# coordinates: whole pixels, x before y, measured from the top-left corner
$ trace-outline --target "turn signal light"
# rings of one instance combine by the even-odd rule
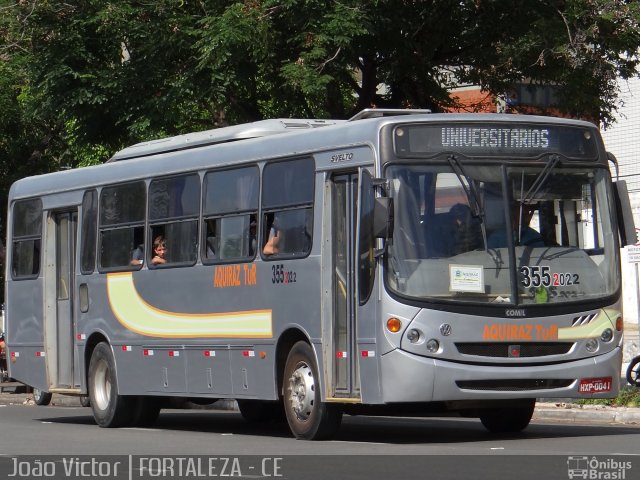
[[[387,328],[390,332],[395,333],[399,332],[401,328],[401,324],[402,325],[400,320],[394,317],[387,319]]]
[[[623,319],[622,317],[618,317],[616,320],[616,324],[615,326],[617,331],[621,332],[622,330],[623,332]]]

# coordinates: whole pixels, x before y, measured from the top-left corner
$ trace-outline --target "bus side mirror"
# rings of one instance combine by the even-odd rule
[[[376,197],[375,199],[373,215],[373,230],[374,238],[381,238],[386,240],[391,238],[393,234],[394,216],[393,199],[388,197]]]
[[[622,247],[629,245],[635,245],[638,240],[631,208],[626,181],[618,181],[613,183],[615,202],[620,238]]]

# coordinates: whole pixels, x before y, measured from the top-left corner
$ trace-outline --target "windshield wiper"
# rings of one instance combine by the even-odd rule
[[[453,155],[449,155],[447,159],[452,169],[456,175],[465,192],[474,217],[479,218],[482,222],[484,214],[479,199],[480,197],[476,185],[466,173],[460,161]]]
[[[546,181],[549,176],[555,168],[560,161],[560,157],[557,155],[552,155],[549,161],[538,175],[536,179],[525,194],[520,201],[520,205],[524,205],[529,203],[537,194],[540,190]]]

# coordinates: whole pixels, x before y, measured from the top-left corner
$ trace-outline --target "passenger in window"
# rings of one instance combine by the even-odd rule
[[[253,256],[256,250],[256,246],[257,240],[256,242],[257,223],[254,217],[250,222],[248,235],[249,243],[249,250],[248,255]]]
[[[166,242],[163,236],[159,234],[155,239],[153,243],[153,256],[150,262],[154,265],[160,265],[166,263],[166,254],[167,250],[166,246]]]
[[[535,206],[515,202],[512,206],[511,210],[512,216],[512,233],[514,244],[519,245],[533,247],[545,247],[545,242],[541,234],[531,227],[529,225],[535,211]],[[499,248],[507,246],[507,234],[505,228],[501,228],[490,235],[487,241],[489,248]]]
[[[482,248],[483,243],[480,223],[478,219],[473,217],[470,207],[465,204],[459,203],[452,206],[449,213],[452,219],[452,248],[451,255],[456,255]]]
[[[133,251],[131,255],[131,265],[136,266],[143,265],[144,261],[144,245],[140,243]]]
[[[263,248],[263,254],[267,256],[272,255],[279,253],[280,233],[277,223],[277,219],[274,219],[269,230],[268,238]]]

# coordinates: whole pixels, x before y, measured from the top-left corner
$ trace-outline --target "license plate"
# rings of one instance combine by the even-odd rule
[[[611,391],[612,387],[612,377],[606,377],[602,378],[595,378],[581,379],[579,387],[579,393],[584,394],[603,393]]]

